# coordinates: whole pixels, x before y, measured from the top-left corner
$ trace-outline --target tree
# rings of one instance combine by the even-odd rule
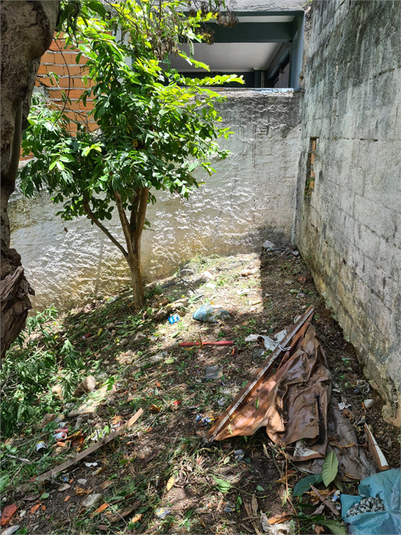
[[[200,166],[209,174],[213,171],[211,158],[226,158],[227,152],[218,148],[217,138],[230,135],[229,129],[217,124],[222,120],[213,105],[223,98],[208,87],[212,85],[241,80],[233,75],[199,79],[185,78],[169,66],[169,53],[178,53],[196,66],[208,68],[184,53],[180,47],[180,41],[187,41],[192,49],[192,42],[210,38],[201,25],[217,16],[204,9],[184,14],[182,9],[189,4],[181,0],[160,2],[127,0],[108,11],[101,2],[90,1],[85,6],[86,12],[76,21],[76,35],[69,40],[86,56],[89,75],[94,84],[81,95],[84,104],[90,94],[94,99],[94,117],[100,129],[92,133],[83,124],[76,123],[77,134],[70,134],[71,120],[61,111],[36,102],[22,143],[25,153],[33,152],[34,157],[22,172],[22,187],[27,196],[33,195],[35,190],[46,187],[55,203],[64,203],[59,213],[66,221],[84,215],[108,237],[124,256],[131,272],[135,309],[143,307],[144,297],[140,260],[141,238],[146,219],[146,209],[149,202],[156,202],[154,191],[162,189],[187,197],[199,183],[193,172]],[[106,228],[115,208],[118,213],[124,238],[123,244]],[[115,31],[119,27],[123,38],[117,39]]]
[[[20,144],[22,131],[25,126],[30,104],[30,100],[42,54],[47,50],[52,40],[59,12],[60,0],[44,1],[3,1],[1,3],[1,155],[1,272],[0,290],[1,310],[1,359],[24,326],[28,311],[31,307],[29,293],[33,293],[25,277],[19,253],[10,247],[10,231],[8,215],[8,200],[14,190],[20,156]]]

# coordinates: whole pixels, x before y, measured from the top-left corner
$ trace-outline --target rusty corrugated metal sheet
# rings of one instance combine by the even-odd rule
[[[303,441],[303,450],[294,455],[294,460],[301,460],[324,457],[327,446],[327,415],[331,394],[331,376],[322,347],[316,337],[315,331],[311,323],[314,310],[311,306],[298,321],[292,330],[256,374],[256,377],[245,386],[207,434],[209,440],[222,440],[236,435],[247,436],[254,434],[257,429],[265,426],[268,436],[277,444],[283,446]],[[282,360],[277,371],[273,374],[273,366],[280,356]]]

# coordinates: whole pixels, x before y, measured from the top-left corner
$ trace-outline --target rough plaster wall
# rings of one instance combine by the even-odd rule
[[[401,149],[401,1],[319,1],[313,3],[308,55],[304,71],[304,106],[302,124],[302,151],[298,191],[297,244],[312,270],[315,283],[333,310],[346,335],[357,350],[367,375],[373,384],[389,402],[383,412],[384,418],[400,425],[401,345],[401,169],[400,165]],[[310,137],[318,137],[314,170],[316,175],[315,187],[310,199],[304,199],[307,155]]]
[[[230,149],[232,153],[227,160],[215,164],[216,173],[186,201],[166,193],[159,194],[157,205],[149,207],[148,214],[153,230],[145,230],[143,238],[143,263],[145,276],[148,280],[173,273],[182,262],[196,254],[233,254],[258,249],[264,237],[289,242],[292,237],[299,149],[299,117],[300,93],[272,91],[268,93],[241,90],[228,92],[228,99],[222,106],[223,122],[235,132],[228,141],[223,140],[222,145]],[[111,294],[129,281],[125,260],[103,234],[86,219],[66,223],[56,216],[57,207],[52,204],[45,193],[28,200],[15,194],[10,206],[13,244],[20,253],[29,279],[36,290],[35,306],[41,308],[54,302],[61,310],[89,300],[90,296]],[[114,231],[118,230],[115,218]]]

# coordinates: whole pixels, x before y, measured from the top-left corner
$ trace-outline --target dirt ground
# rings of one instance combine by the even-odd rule
[[[53,467],[86,448],[142,407],[144,414],[132,428],[65,472],[42,484],[22,482],[23,470],[7,490],[2,505],[14,503],[19,507],[10,524],[17,524],[29,534],[79,534],[102,533],[125,534],[178,533],[229,534],[263,533],[260,512],[268,519],[287,513],[292,516],[282,523],[264,529],[269,533],[329,533],[330,529],[311,517],[295,516],[291,502],[299,512],[298,498],[290,498],[293,485],[305,475],[285,457],[285,449],[275,446],[262,428],[251,437],[239,437],[204,445],[201,437],[266,359],[266,352],[257,344],[244,341],[249,334],[272,335],[294,324],[294,319],[311,305],[315,307],[313,323],[325,352],[333,378],[334,396],[349,403],[348,416],[356,431],[358,443],[367,449],[364,428],[365,421],[370,425],[391,467],[400,467],[400,446],[398,430],[384,422],[381,415],[382,401],[364,378],[354,348],[345,341],[341,330],[317,293],[310,275],[297,251],[279,246],[273,251],[228,257],[194,258],[174,276],[148,286],[147,311],[139,317],[132,314],[130,291],[126,289],[113,299],[105,298],[61,318],[57,326],[59,333],[67,333],[75,348],[85,359],[87,372],[97,379],[96,389],[84,398],[66,398],[60,408],[62,419],[75,438],[68,441],[66,447],[54,446],[48,456],[48,466]],[[203,303],[219,304],[229,315],[215,323],[196,322],[191,315]],[[196,341],[229,340],[235,345],[181,348],[177,343]],[[206,367],[221,366],[220,376],[206,380]],[[86,401],[92,412],[76,416],[69,415]],[[101,495],[92,507],[84,508],[83,501],[96,494]],[[345,493],[356,493],[356,483],[344,483]],[[179,322],[170,324],[167,319],[172,313],[179,316]],[[366,410],[362,403],[372,398],[373,404]],[[327,508],[322,514],[329,519],[335,518]],[[87,467],[83,461],[97,464]],[[32,463],[38,455],[32,452]]]

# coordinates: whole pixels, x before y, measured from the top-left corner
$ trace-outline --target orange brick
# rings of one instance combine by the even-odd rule
[[[88,69],[83,65],[72,65],[68,67],[68,69],[65,67],[67,69],[67,73],[65,74],[68,74],[72,76],[81,75],[81,76],[88,73]]]
[[[77,54],[76,54],[69,52],[63,52],[62,54],[60,53],[61,58],[60,59],[59,61],[63,61],[65,63],[69,65],[75,65],[76,63]]]
[[[41,64],[38,71],[38,74],[48,74],[49,72],[53,72],[59,76],[66,75],[66,68],[60,65],[54,64],[56,65],[45,65]]]
[[[53,52],[48,51],[42,56],[41,61],[41,63],[54,63],[55,59],[55,53]]]
[[[88,100],[86,101],[86,105],[85,107],[82,101],[79,102],[79,109],[85,111],[89,111],[93,110],[93,102],[92,100]]]

